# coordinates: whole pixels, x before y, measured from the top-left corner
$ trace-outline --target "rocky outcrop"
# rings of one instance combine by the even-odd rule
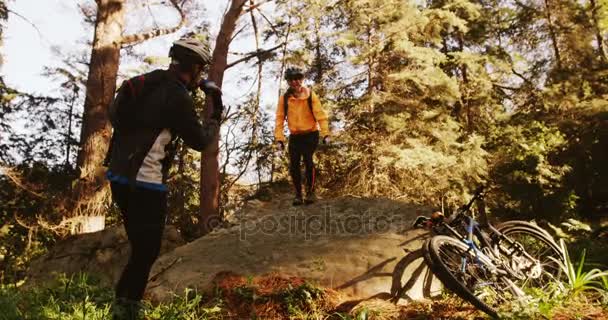
[[[54,279],[57,273],[63,273],[70,275],[82,272],[99,277],[102,283],[111,286],[116,282],[127,261],[129,252],[127,236],[123,226],[114,226],[98,232],[72,236],[58,243],[45,255],[32,261],[28,273],[28,285],[34,285],[38,283]],[[164,232],[161,250],[161,255],[177,248],[185,243],[175,228],[168,225]]]
[[[388,298],[407,284],[411,289],[404,292],[409,298],[418,299],[438,289],[437,283],[425,287],[422,283],[427,270],[422,264],[422,258],[417,252],[425,236],[424,232],[410,229],[410,225],[416,216],[431,211],[425,208],[387,199],[369,199],[350,197],[319,201],[313,205],[293,208],[286,196],[270,202],[251,201],[231,219],[232,227],[220,229],[185,245],[174,228],[168,227],[164,236],[162,254],[152,270],[146,294],[149,299],[159,301],[170,299],[174,293],[182,293],[185,288],[210,289],[217,274],[221,272],[232,272],[244,277],[277,274],[302,278],[322,287],[334,289],[353,299]],[[115,282],[128,256],[128,244],[123,227],[113,227],[100,232],[76,236],[57,244],[50,253],[34,262],[29,277],[35,281],[48,279],[55,271],[70,274],[82,271],[101,276],[109,284]],[[415,280],[409,281],[413,274]]]
[[[208,289],[215,275],[222,271],[229,271],[246,276],[255,276],[274,273],[305,278],[322,287],[335,289],[355,299],[366,299],[372,297],[388,298],[408,282],[409,278],[422,262],[422,257],[404,259],[409,252],[419,249],[425,232],[410,230],[410,226],[416,215],[429,211],[424,208],[385,199],[342,198],[329,201],[321,201],[316,205],[293,208],[289,204],[289,198],[272,205],[259,202],[250,204],[237,219],[239,223],[230,228],[217,230],[206,236],[163,255],[155,265],[152,273],[156,275],[149,284],[147,294],[151,300],[164,300],[170,298],[171,293],[180,293],[186,288]],[[426,270],[415,275],[420,281],[413,281],[407,294],[414,299],[421,298],[424,294],[422,284]],[[439,286],[435,284],[427,288],[427,296]]]

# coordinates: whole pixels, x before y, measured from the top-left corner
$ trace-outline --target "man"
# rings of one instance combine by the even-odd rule
[[[287,118],[289,133],[289,145],[290,173],[295,189],[295,197],[293,201],[294,206],[316,202],[315,190],[314,192],[316,174],[313,159],[313,155],[318,145],[319,137],[323,136],[323,144],[329,143],[329,128],[327,114],[323,109],[317,95],[303,85],[304,74],[300,68],[290,67],[285,71],[285,78],[289,86],[286,94],[280,97],[277,108],[276,115],[275,140],[279,148],[283,151],[285,142],[284,127],[284,122]],[[306,175],[306,199],[302,198],[301,163],[302,157],[305,163]]]
[[[209,81],[200,81],[202,72],[211,61],[209,46],[195,39],[177,40],[170,50],[171,63],[168,70],[157,70],[124,82],[110,108],[110,119],[114,128],[114,132],[107,159],[109,165],[107,176],[110,181],[113,200],[120,209],[131,249],[130,257],[115,288],[116,300],[113,306],[113,319],[138,319],[140,302],[143,296],[151,268],[159,254],[163,229],[167,213],[167,188],[165,184],[170,166],[174,156],[176,138],[180,138],[191,148],[201,151],[213,141],[218,133],[222,109],[220,89]],[[199,121],[190,92],[198,87],[214,98],[214,109],[210,121],[203,125]]]

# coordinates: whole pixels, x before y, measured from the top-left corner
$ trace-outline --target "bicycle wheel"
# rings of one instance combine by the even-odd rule
[[[550,234],[543,229],[529,222],[514,220],[516,221],[509,221],[499,225],[497,229],[511,240],[519,243],[526,252],[536,260],[531,262],[528,258],[508,248],[504,241],[493,245],[503,246],[503,251],[512,252],[509,256],[509,263],[511,268],[524,277],[515,283],[522,289],[526,291],[531,291],[540,290],[544,292],[558,280],[563,280],[565,273],[554,259],[562,261],[563,253]]]
[[[416,298],[430,298],[434,292],[441,291],[437,287],[438,282],[434,284],[434,277],[431,271],[426,264],[423,255],[423,250],[419,249],[409,253],[399,261],[396,265],[392,275],[391,296],[391,301],[397,303],[401,298],[410,301],[416,300]]]
[[[497,317],[496,306],[509,296],[507,287],[495,272],[496,268],[491,262],[478,258],[475,251],[462,241],[448,236],[438,235],[428,240],[425,246],[425,259],[429,267],[445,287],[490,316]]]

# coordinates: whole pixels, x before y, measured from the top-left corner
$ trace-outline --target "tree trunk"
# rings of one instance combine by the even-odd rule
[[[97,16],[88,76],[86,84],[86,94],[80,143],[81,147],[78,155],[77,164],[80,170],[80,177],[87,180],[94,176],[94,171],[101,167],[106,150],[101,146],[106,146],[110,136],[110,126],[107,115],[106,109],[113,97],[118,70],[122,33],[124,28],[125,8],[125,0],[98,0]]]
[[[598,50],[598,52],[602,61],[602,62],[606,62],[606,55],[603,44],[603,39],[599,25],[599,21],[597,13],[598,9],[599,9],[596,3],[596,0],[590,0],[591,10],[591,15],[595,34]]]
[[[80,179],[91,180],[95,172],[101,167],[105,154],[105,148],[110,137],[110,125],[107,115],[107,108],[114,96],[119,65],[121,46],[138,43],[151,38],[173,32],[183,25],[185,21],[185,17],[179,6],[172,1],[174,8],[178,10],[181,17],[179,24],[175,27],[166,29],[158,29],[137,35],[122,36],[125,28],[126,0],[96,0],[97,6],[97,14],[93,44],[89,67],[89,72],[86,87],[86,94],[80,143],[81,148],[78,154],[77,164],[80,170]]]
[[[201,212],[200,229],[202,235],[207,233],[220,223],[221,219],[219,215],[219,196],[220,192],[219,177],[219,164],[218,160],[219,146],[219,134],[217,139],[202,153],[201,166],[201,194],[200,199],[201,203],[200,208]],[[219,34],[216,41],[209,73],[209,79],[221,87],[227,63],[227,58],[229,46],[236,26],[236,23],[242,12],[244,4],[248,0],[232,0],[230,8],[224,16]],[[206,102],[206,118],[209,119],[213,106],[211,97],[207,97]]]
[[[560,53],[559,46],[557,38],[557,34],[553,25],[551,11],[549,5],[549,0],[544,0],[545,9],[545,13],[548,25],[549,33],[551,39],[558,70],[560,72],[563,70]]]
[[[473,129],[473,116],[469,99],[468,98],[468,72],[467,65],[463,63],[460,67],[462,76],[462,87],[464,87],[464,90],[461,89],[462,96],[461,101],[462,104],[466,110],[466,122],[467,130],[470,134]],[[464,52],[464,34],[460,31],[457,32],[458,50],[460,53]]]
[[[72,132],[72,128],[73,110],[75,102],[77,98],[78,92],[79,91],[78,86],[74,85],[72,98],[70,102],[70,105],[68,113],[68,130],[66,136],[66,155],[64,167],[69,169],[70,165],[70,157]]]
[[[287,57],[288,43],[292,25],[291,23],[291,19],[288,19],[288,24],[287,29],[285,35],[285,39],[283,43],[282,55],[280,72],[278,77],[278,81],[280,84],[286,68],[287,62]],[[271,162],[270,175],[269,179],[269,183],[271,186],[274,180],[274,175],[277,165],[277,157],[279,162],[282,158],[273,156],[273,160]],[[282,93],[281,86],[279,85],[277,100],[278,102]],[[280,167],[280,162],[278,164]]]
[[[185,18],[181,8],[175,0],[171,0],[171,4],[179,13],[182,18],[176,27],[164,29],[157,29],[140,34],[122,36],[125,28],[126,4],[127,0],[96,0],[97,8],[97,14],[95,22],[95,29],[86,88],[86,93],[80,138],[80,147],[77,157],[77,165],[80,175],[72,196],[73,203],[70,207],[68,214],[79,219],[86,217],[106,216],[104,203],[108,201],[109,193],[105,187],[103,163],[111,133],[111,128],[107,114],[107,109],[114,96],[119,66],[121,47],[127,45],[131,45],[158,36],[173,32],[184,24]],[[100,226],[96,221],[93,225]],[[84,225],[91,225],[85,221]]]
[[[262,86],[263,74],[263,61],[261,56],[258,56],[258,66],[257,87],[253,117],[251,127],[252,133],[251,142],[252,146],[257,145],[257,133],[258,117]],[[254,28],[255,45],[256,53],[260,50],[259,36],[259,32],[256,19],[252,9],[250,15],[252,22],[253,30]],[[254,0],[250,0],[250,4],[252,7],[255,5]]]
[[[370,97],[369,112],[373,113],[375,109],[375,101],[376,85],[375,80],[376,80],[374,72],[375,68],[374,63],[375,63],[374,54],[370,54],[367,60],[368,86],[368,93]],[[372,41],[373,34],[372,27],[372,23],[371,19],[368,19],[369,23],[366,30],[367,39],[367,44],[368,48],[371,48],[373,44]]]
[[[114,95],[119,64],[122,33],[124,29],[125,9],[125,0],[96,0],[98,8],[88,75],[80,141],[80,147],[77,157],[77,166],[80,174],[71,199],[74,203],[68,213],[73,225],[70,232],[75,233],[93,232],[104,229],[104,224],[96,220],[105,218],[104,205],[90,202],[106,202],[109,194],[103,186],[105,185],[102,166],[111,132],[111,128],[106,111]]]
[[[323,84],[324,72],[324,67],[322,51],[322,42],[323,40],[321,34],[321,24],[320,17],[316,16],[314,21],[315,43],[315,63],[314,63],[316,70],[314,81],[317,86],[316,90],[319,96],[325,96],[325,92]]]
[[[258,56],[258,66],[257,87],[255,99],[255,105],[252,122],[251,129],[252,134],[250,147],[254,148],[256,160],[259,160],[259,154],[257,134],[258,126],[258,118],[262,91],[263,71],[263,60],[261,56]],[[254,33],[256,48],[256,52],[259,52],[260,48],[259,30],[253,10],[251,10],[250,13]],[[256,170],[258,178],[257,191],[260,188],[262,179],[262,170],[260,161],[256,161]],[[253,155],[250,153],[247,162],[247,166],[249,162]],[[250,0],[250,4],[252,7],[255,5],[254,0]],[[247,170],[247,167],[243,168]]]

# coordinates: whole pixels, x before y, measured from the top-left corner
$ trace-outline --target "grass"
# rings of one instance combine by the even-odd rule
[[[586,265],[586,249],[582,250],[577,264],[573,261],[564,240],[560,239],[559,243],[563,254],[562,259],[553,259],[560,267],[564,274],[564,278],[555,280],[553,285],[543,291],[537,290],[530,292],[530,300],[523,304],[516,302],[506,305],[502,309],[501,316],[511,319],[608,319],[608,271],[603,271],[597,268],[592,268]]]
[[[349,307],[339,306],[342,297],[333,290],[320,288],[297,277],[287,277],[279,275],[268,275],[260,277],[244,277],[230,273],[223,273],[216,276],[214,289],[209,292],[204,292],[188,289],[179,295],[175,295],[172,301],[156,305],[145,304],[145,320],[241,319],[340,319],[357,320],[410,319],[468,319],[466,315],[478,312],[471,307],[459,301],[457,306],[453,304],[454,299],[434,302],[429,305],[418,303],[402,307],[380,300],[365,301]],[[15,286],[0,286],[0,320],[60,319],[65,320],[96,320],[109,319],[113,293],[112,289],[101,286],[98,280],[83,273],[70,277],[61,275],[54,281],[43,286],[28,289]]]
[[[440,319],[488,319],[484,314],[454,295],[448,293],[430,301],[416,302],[401,306],[377,299],[361,301],[349,301],[333,290],[320,288],[300,278],[273,274],[257,277],[247,277],[227,272],[216,275],[213,288],[205,292],[187,289],[169,302],[155,305],[146,304],[145,320],[246,319],[316,319],[339,320]],[[104,287],[93,277],[83,274],[69,277],[60,276],[54,281],[43,286],[28,289],[13,285],[0,287],[0,320],[58,319],[65,320],[95,320],[108,319],[113,295],[111,288]],[[565,260],[560,262],[571,278],[559,284],[560,290],[549,292],[538,292],[526,305],[516,304],[505,306],[501,315],[506,319],[608,319],[608,292],[608,276],[601,271],[586,270],[584,254],[575,265],[567,253]]]
[[[4,320],[53,319],[69,320],[84,319],[106,319],[112,299],[112,292],[106,288],[100,287],[98,281],[84,274],[80,274],[72,277],[60,276],[52,283],[40,288],[24,290],[16,286],[4,286],[0,288],[0,319]]]
[[[247,278],[229,273],[218,274],[215,280],[215,288],[209,292],[200,292],[187,288],[182,295],[175,295],[171,302],[155,305],[145,303],[145,320],[161,319],[166,320],[221,319],[241,318],[250,319],[321,319],[326,317],[334,306],[330,303],[333,292],[319,288],[297,277],[285,277],[274,275]],[[65,320],[101,320],[110,318],[110,308],[113,298],[113,292],[111,288],[101,286],[99,281],[85,274],[81,274],[70,277],[59,276],[56,281],[40,287],[27,289],[17,286],[0,286],[0,320],[58,319]]]

